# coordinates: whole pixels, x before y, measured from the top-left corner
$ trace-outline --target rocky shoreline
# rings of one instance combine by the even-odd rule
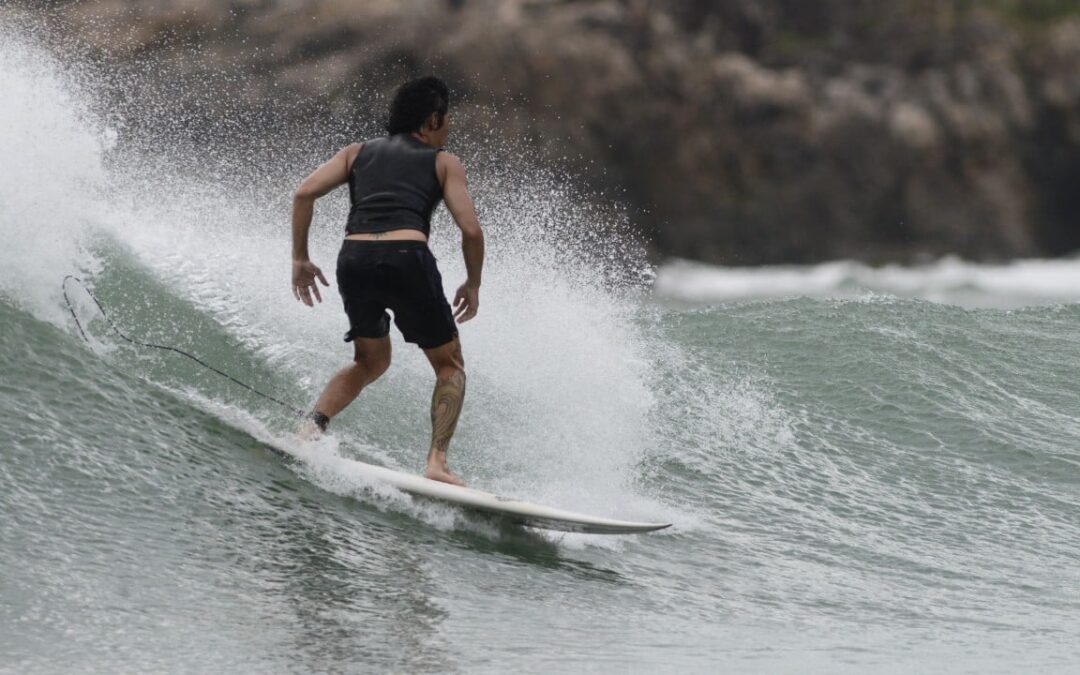
[[[444,75],[461,95],[467,134],[513,136],[543,162],[566,167],[591,191],[624,200],[660,254],[724,264],[803,263],[839,258],[911,262],[953,253],[976,261],[1070,254],[1080,247],[1080,19],[1050,0],[1035,0],[1024,13],[1005,0],[970,10],[965,2],[825,3],[722,1],[549,0],[353,1],[177,0],[139,3],[99,0],[79,3],[14,3],[63,39],[77,38],[81,51],[112,67],[168,72],[155,96],[172,96],[195,128],[214,128],[227,110],[274,111],[262,126],[268,134],[313,113],[346,120],[371,133],[393,85],[414,73],[434,71]]]

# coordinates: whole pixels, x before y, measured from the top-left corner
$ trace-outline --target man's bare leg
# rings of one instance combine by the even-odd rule
[[[339,370],[325,387],[312,412],[332,418],[350,404],[364,388],[384,373],[390,364],[391,354],[391,345],[389,336],[379,338],[355,338],[354,343],[354,359],[352,363]],[[302,433],[304,437],[310,438],[318,435],[321,431],[313,421],[307,420]]]
[[[447,450],[461,411],[465,392],[466,379],[462,354],[459,340],[456,336],[451,342],[436,348],[424,350],[435,371],[436,380],[431,407],[432,436],[425,474],[427,478],[464,486],[464,481],[449,469],[447,461]]]

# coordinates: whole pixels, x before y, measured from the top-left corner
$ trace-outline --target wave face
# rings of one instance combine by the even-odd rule
[[[307,172],[251,151],[198,173],[200,147],[129,142],[115,116],[101,115],[97,77],[9,32],[0,31],[0,152],[23,161],[0,164],[0,546],[0,669],[12,672],[506,672],[593,671],[744,672],[1062,672],[1078,664],[1080,520],[1080,305],[1062,303],[1011,309],[975,309],[906,298],[895,285],[845,294],[845,281],[807,294],[805,279],[779,295],[821,295],[769,301],[749,292],[708,296],[714,307],[673,301],[672,267],[659,271],[657,301],[646,292],[647,264],[616,218],[584,209],[556,178],[488,167],[472,181],[491,243],[480,318],[462,328],[471,389],[453,451],[456,467],[478,487],[602,515],[676,523],[658,536],[615,538],[530,534],[371,485],[349,471],[354,458],[414,471],[422,464],[431,376],[421,354],[395,337],[393,368],[334,423],[334,434],[283,463],[262,448],[267,441],[289,445],[293,422],[284,412],[175,355],[136,349],[111,334],[84,293],[68,288],[91,342],[82,342],[60,294],[64,274],[82,274],[129,335],[186,349],[272,394],[304,407],[349,353],[340,340],[346,323],[334,288],[318,309],[303,308],[289,297],[288,183],[244,173],[240,165],[298,178]],[[318,206],[313,256],[330,271],[347,205],[339,194]],[[432,243],[449,286],[464,276],[451,224],[442,213]],[[462,139],[465,156],[495,152],[476,139]]]

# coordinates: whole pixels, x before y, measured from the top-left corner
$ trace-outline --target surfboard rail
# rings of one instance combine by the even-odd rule
[[[425,477],[355,460],[346,460],[352,468],[362,475],[387,484],[411,495],[436,500],[455,506],[496,515],[527,527],[568,532],[599,534],[631,534],[655,531],[670,527],[672,523],[657,523],[628,521],[589,515],[506,497],[468,487],[463,487],[432,480]],[[267,449],[283,458],[298,459],[295,455],[279,448],[267,445]]]
[[[670,527],[672,523],[657,523],[626,521],[589,515],[506,497],[467,487],[458,486],[362,462],[355,462],[362,472],[412,495],[439,500],[451,504],[508,518],[528,527],[560,531],[599,534],[628,534],[655,531]]]

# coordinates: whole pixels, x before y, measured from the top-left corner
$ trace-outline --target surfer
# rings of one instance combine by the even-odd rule
[[[466,377],[457,325],[476,317],[485,242],[467,186],[465,171],[458,157],[443,150],[449,131],[449,93],[444,81],[429,76],[402,84],[391,102],[386,136],[349,145],[305,178],[294,194],[292,217],[292,285],[295,298],[309,306],[322,301],[317,282],[329,285],[321,270],[308,257],[308,236],[315,201],[340,185],[348,184],[351,204],[344,241],[338,257],[336,277],[350,325],[344,341],[354,343],[353,361],[334,375],[307,416],[307,434],[324,432],[330,420],[352,402],[361,391],[387,370],[391,359],[388,308],[405,340],[420,346],[433,367],[436,379],[431,406],[432,432],[425,477],[463,486],[463,481],[448,467],[447,452],[464,400]],[[427,246],[431,215],[440,200],[444,201],[461,232],[467,279],[456,291],[452,310],[447,302],[435,258]]]

